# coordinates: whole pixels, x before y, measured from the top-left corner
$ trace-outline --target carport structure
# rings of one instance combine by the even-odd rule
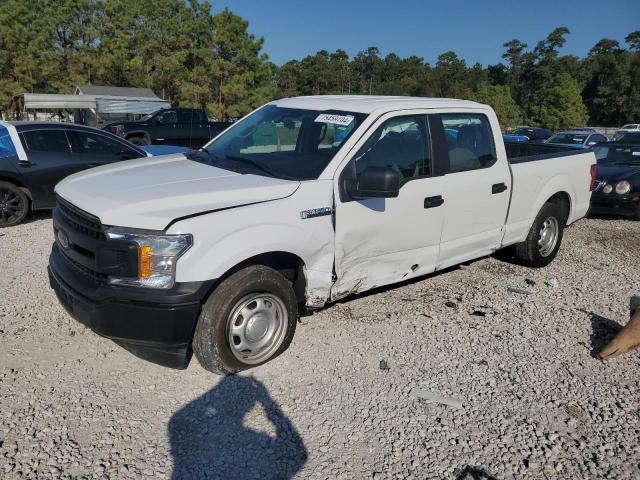
[[[103,122],[116,121],[135,114],[148,114],[163,108],[169,108],[171,104],[155,95],[151,89],[145,88],[82,85],[76,87],[75,94],[46,94],[24,93],[24,111],[33,110],[58,111],[73,111],[74,122],[96,126]]]

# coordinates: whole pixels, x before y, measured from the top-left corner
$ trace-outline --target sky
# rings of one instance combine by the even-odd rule
[[[439,54],[452,49],[470,65],[479,62],[485,66],[500,62],[504,43],[516,37],[532,47],[558,26],[567,26],[571,32],[561,53],[584,57],[592,46],[601,38],[612,38],[624,45],[624,38],[628,33],[640,29],[640,0],[536,0],[532,1],[464,0],[342,0],[325,2],[308,0],[212,0],[214,13],[226,7],[249,22],[249,32],[264,39],[264,51],[274,63],[281,65],[292,59],[299,59],[323,49],[332,52],[340,47],[352,56],[370,46],[377,46],[383,55],[394,52],[402,57],[417,55],[434,65]]]

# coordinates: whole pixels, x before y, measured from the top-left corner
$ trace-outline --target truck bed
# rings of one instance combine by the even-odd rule
[[[504,144],[509,163],[520,163],[558,157],[575,155],[591,151],[586,149],[579,149],[562,146],[540,143],[534,143],[512,142],[505,141]]]

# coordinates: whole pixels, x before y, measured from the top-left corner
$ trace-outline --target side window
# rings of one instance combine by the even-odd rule
[[[178,116],[176,111],[174,110],[170,110],[162,113],[157,116],[159,123],[164,124],[174,124],[178,123]]]
[[[206,123],[206,119],[203,111],[201,110],[194,110],[193,113],[193,122],[196,123]]]
[[[360,175],[367,167],[391,167],[399,172],[401,176],[401,182],[412,178],[431,175],[433,171],[433,165],[429,139],[425,116],[418,115],[393,118],[386,121],[375,131],[358,152],[355,157],[356,175]]]
[[[190,110],[179,110],[178,113],[178,123],[183,124],[190,124],[197,121],[195,117],[193,119],[192,116],[192,111]]]
[[[479,114],[443,114],[439,115],[445,132],[452,132],[446,135],[449,158],[449,172],[453,173],[491,167],[497,159],[492,132],[489,122],[485,115]]]
[[[106,155],[117,155],[122,152],[130,150],[125,145],[101,135],[80,131],[66,131],[71,145],[72,153],[77,154]]]
[[[64,130],[55,130],[36,130],[23,132],[23,137],[26,149],[33,151],[65,153],[69,153],[69,145]]]

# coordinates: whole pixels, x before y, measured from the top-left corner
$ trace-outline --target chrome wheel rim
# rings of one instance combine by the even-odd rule
[[[275,296],[267,293],[254,293],[244,297],[235,304],[227,320],[227,337],[231,351],[235,357],[243,363],[256,364],[266,360],[275,354],[284,341],[288,325],[288,316],[286,308],[282,300]]]
[[[558,240],[559,226],[557,219],[554,217],[549,217],[543,222],[539,232],[538,245],[540,256],[547,257],[552,253],[556,246]]]

